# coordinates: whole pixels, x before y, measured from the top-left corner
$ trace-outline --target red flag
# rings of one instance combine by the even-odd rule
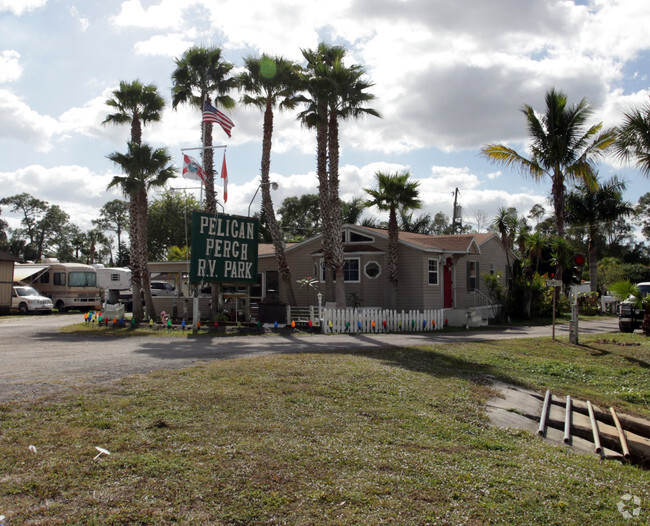
[[[216,123],[220,124],[225,133],[231,138],[231,130],[234,124],[225,114],[213,106],[207,101],[205,101],[204,105],[202,122],[209,122]]]
[[[226,163],[225,152],[224,150],[224,155],[222,165],[221,173],[221,177],[223,180],[224,189],[223,192],[224,199],[224,203],[227,202],[228,195],[227,191],[227,187],[228,177]]]
[[[196,160],[189,156],[184,154],[184,163],[183,170],[182,174],[184,178],[195,180],[199,180],[205,183],[207,176],[202,167]]]

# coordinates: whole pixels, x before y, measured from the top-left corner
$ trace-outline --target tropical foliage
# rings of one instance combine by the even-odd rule
[[[238,77],[239,84],[245,92],[241,102],[259,108],[263,113],[263,132],[261,166],[261,178],[262,206],[265,216],[266,224],[273,243],[281,282],[281,299],[291,305],[296,304],[291,273],[285,253],[284,238],[275,215],[270,189],[271,182],[269,177],[274,117],[274,108],[282,109],[294,109],[299,101],[297,94],[299,87],[299,69],[296,64],[281,57],[262,56],[258,58],[250,57],[245,58],[246,71]]]
[[[397,295],[399,276],[398,250],[399,232],[397,217],[397,211],[404,212],[421,207],[418,188],[420,182],[409,180],[411,176],[410,172],[399,173],[388,173],[379,171],[375,174],[376,188],[367,188],[363,190],[370,196],[366,202],[366,206],[375,207],[382,211],[388,211],[389,215],[388,226],[388,234],[389,238],[388,245],[389,257],[388,268],[391,287],[390,308],[395,308],[397,300]]]
[[[583,182],[593,188],[595,183],[596,162],[612,144],[616,137],[614,130],[603,130],[602,123],[589,125],[593,111],[587,100],[583,99],[573,106],[567,106],[567,96],[563,92],[552,89],[546,93],[546,113],[539,115],[532,106],[525,105],[522,111],[526,118],[531,143],[530,148],[532,154],[528,157],[503,144],[491,144],[482,148],[481,152],[484,157],[493,162],[516,168],[522,173],[535,179],[550,178],[552,185],[551,193],[555,212],[555,219],[558,235],[564,236],[566,183]]]
[[[604,227],[612,222],[629,215],[633,212],[632,206],[623,200],[622,195],[625,188],[625,183],[614,176],[602,185],[598,185],[595,189],[585,184],[578,185],[575,189],[567,195],[567,220],[573,225],[583,225],[587,232],[587,246],[589,266],[589,275],[592,293],[597,291],[598,238],[603,235]]]
[[[650,101],[639,108],[628,109],[624,113],[623,123],[617,129],[617,138],[614,148],[618,157],[627,162],[631,162],[646,176],[650,175]]]
[[[344,48],[321,43],[316,50],[303,50],[303,55],[307,63],[306,71],[301,75],[303,91],[307,94],[300,99],[307,106],[298,116],[303,125],[316,131],[317,161],[317,172],[319,187],[319,198],[323,230],[323,250],[326,269],[326,298],[330,299],[335,295],[337,307],[344,307],[346,302],[343,274],[344,261],[341,232],[342,220],[339,192],[339,122],[350,118],[355,119],[365,115],[381,116],[377,111],[366,106],[375,97],[367,91],[373,84],[365,80],[365,70],[357,65],[346,67],[343,62],[345,52]],[[333,295],[334,277],[336,280],[336,291]]]
[[[202,112],[206,102],[210,103],[219,108],[231,109],[235,107],[235,101],[229,93],[237,87],[237,79],[230,74],[234,66],[223,59],[221,48],[196,46],[190,48],[179,58],[175,59],[176,68],[172,74],[172,106],[175,110],[180,104],[187,104]],[[201,135],[203,168],[209,179],[205,182],[206,202],[206,211],[213,214],[216,210],[216,196],[214,180],[215,173],[212,136],[213,126],[212,122],[201,122]]]
[[[140,289],[144,294],[145,302],[150,319],[156,317],[155,308],[151,297],[149,272],[147,263],[148,259],[147,236],[147,214],[148,208],[147,191],[153,187],[162,187],[170,178],[174,177],[175,169],[170,164],[171,158],[164,148],[153,149],[148,145],[139,145],[132,142],[129,146],[126,154],[115,152],[106,156],[117,165],[125,175],[114,177],[108,187],[119,187],[129,199],[131,249],[130,253],[134,299],[139,297]],[[133,304],[133,315],[138,320],[143,319],[141,302],[136,300]]]

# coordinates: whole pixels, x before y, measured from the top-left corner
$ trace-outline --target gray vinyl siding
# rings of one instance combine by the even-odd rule
[[[434,308],[442,308],[444,301],[444,275],[443,268],[446,258],[450,257],[454,263],[452,269],[454,308],[464,308],[473,304],[472,294],[467,289],[467,261],[476,261],[478,268],[477,284],[480,291],[487,291],[482,275],[489,272],[491,262],[496,272],[500,272],[505,286],[506,256],[497,236],[490,238],[477,248],[475,244],[470,245],[469,254],[444,252],[420,248],[403,243],[399,244],[399,276],[396,308],[400,310]],[[345,258],[359,258],[359,282],[345,284],[347,306],[351,306],[351,293],[355,293],[364,307],[388,307],[391,293],[391,286],[388,273],[388,238],[372,232],[373,242],[346,244]],[[317,269],[322,256],[315,255],[321,252],[321,239],[319,237],[288,249],[286,253],[291,272],[295,296],[299,306],[317,305],[317,291],[307,286],[301,287],[297,281],[309,277],[321,278]],[[266,270],[278,270],[275,254],[259,257],[258,272],[262,273]],[[428,284],[429,258],[438,261],[438,283],[433,285]],[[376,261],[381,267],[380,275],[375,278],[370,278],[364,274],[366,263]],[[318,287],[325,295],[325,283],[319,282]]]
[[[440,255],[436,253],[424,253],[422,256],[422,285],[423,309],[437,309],[443,307],[443,270],[444,260],[440,258]],[[438,283],[434,285],[429,284],[429,259],[437,260],[438,269]]]
[[[506,255],[498,238],[494,237],[480,246],[481,254],[478,259],[480,263],[481,281],[481,285],[480,289],[484,292],[486,291],[483,275],[490,272],[490,264],[494,263],[494,271],[501,274],[501,282],[505,287],[506,271]],[[512,259],[510,263],[512,267]]]
[[[422,309],[424,302],[424,279],[425,275],[423,271],[423,252],[409,246],[401,245],[398,252],[399,264],[399,275],[397,301],[397,310],[418,309]]]

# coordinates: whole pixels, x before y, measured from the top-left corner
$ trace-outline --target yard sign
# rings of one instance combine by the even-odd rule
[[[192,231],[190,277],[191,283],[208,282],[253,283],[257,282],[258,246],[258,231],[259,225],[257,219],[239,216],[208,214],[200,212],[193,212],[192,221]]]

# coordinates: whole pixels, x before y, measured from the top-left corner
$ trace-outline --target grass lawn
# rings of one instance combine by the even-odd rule
[[[35,402],[0,405],[0,515],[5,526],[32,524],[217,524],[367,525],[480,524],[634,525],[650,523],[650,471],[553,446],[525,431],[494,429],[485,418],[484,404],[492,395],[486,375],[532,387],[548,389],[650,418],[650,341],[641,335],[582,336],[580,347],[547,338],[370,351],[286,355],[213,362],[180,371],[164,371]],[[626,520],[616,507],[624,493],[641,498],[640,516]],[[111,452],[97,457],[96,445]]]

